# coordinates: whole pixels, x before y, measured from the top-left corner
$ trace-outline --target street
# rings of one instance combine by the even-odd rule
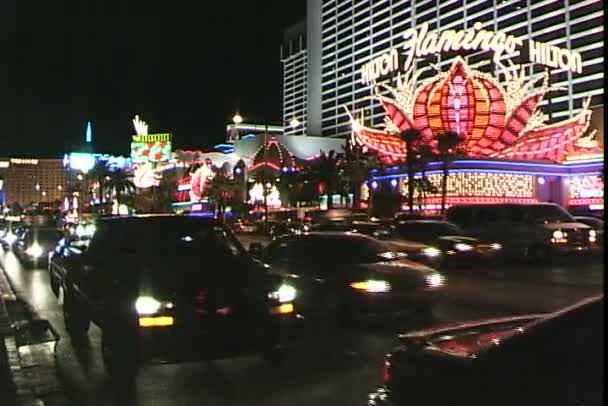
[[[125,394],[115,390],[104,370],[100,352],[100,331],[96,326],[91,328],[88,341],[72,342],[64,327],[61,305],[50,290],[47,269],[25,269],[11,252],[1,251],[0,263],[20,296],[43,318],[47,318],[61,336],[56,355],[60,377],[75,405],[198,405],[205,404],[246,405],[328,405],[365,404],[366,393],[380,381],[382,356],[395,343],[395,333],[436,324],[490,317],[551,311],[587,296],[603,291],[603,265],[599,257],[591,262],[572,261],[568,264],[554,265],[538,268],[516,264],[484,269],[457,269],[445,271],[449,287],[437,304],[433,320],[415,316],[401,322],[385,321],[365,324],[331,337],[309,332],[307,339],[295,344],[284,366],[270,367],[255,356],[209,362],[143,367],[138,377],[135,393]]]

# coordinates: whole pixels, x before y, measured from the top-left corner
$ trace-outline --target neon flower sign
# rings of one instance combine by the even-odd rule
[[[548,87],[548,75],[544,73],[538,77],[526,82],[524,73],[511,72],[504,83],[500,83],[490,75],[468,67],[462,58],[458,56],[448,71],[437,75],[417,85],[418,77],[428,68],[421,70],[416,74],[411,70],[397,80],[397,87],[383,86],[393,97],[381,96],[377,88],[377,97],[386,111],[386,128],[382,130],[364,127],[361,120],[351,117],[354,141],[376,152],[385,163],[393,163],[406,159],[405,143],[399,137],[400,133],[411,128],[419,130],[421,134],[421,143],[428,145],[437,153],[437,136],[450,130],[458,133],[464,140],[465,153],[470,157],[483,158],[564,161],[568,155],[597,149],[597,142],[591,140],[593,133],[583,137],[588,128],[591,115],[589,101],[585,102],[581,112],[569,119],[549,125],[545,124],[546,117],[538,108],[546,93],[556,89]]]

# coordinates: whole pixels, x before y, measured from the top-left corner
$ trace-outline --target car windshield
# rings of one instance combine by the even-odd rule
[[[44,245],[49,244],[55,244],[64,236],[62,232],[58,230],[54,229],[34,229],[29,232],[26,239],[29,242],[33,240],[39,243]]]
[[[231,232],[222,226],[179,219],[181,220],[175,221],[162,221],[140,222],[132,225],[129,234],[138,236],[135,244],[139,253],[150,255],[164,255],[168,253],[183,255],[201,255],[205,252],[224,251],[232,255],[241,255],[247,252]]]
[[[528,207],[527,212],[527,217],[531,220],[535,222],[554,223],[575,222],[574,218],[570,214],[560,207],[556,205],[534,205]]]
[[[318,262],[350,264],[359,263],[371,263],[395,259],[399,256],[391,252],[390,248],[382,242],[368,237],[351,235],[333,235],[331,236],[316,236],[313,238],[305,239],[299,250],[297,250],[298,254],[304,258],[313,259]]]
[[[407,222],[396,225],[396,235],[401,238],[416,241],[430,241],[442,236],[455,235],[463,235],[463,231],[453,224],[445,222],[417,222],[407,223]]]

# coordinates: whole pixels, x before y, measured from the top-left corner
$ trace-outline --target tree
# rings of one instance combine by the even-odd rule
[[[120,206],[123,202],[122,198],[123,194],[129,194],[135,191],[135,186],[130,177],[125,171],[120,169],[117,169],[109,173],[109,180],[107,180],[107,185],[111,192],[113,190],[115,194],[118,206]]]
[[[342,162],[342,158],[341,154],[337,154],[333,149],[328,152],[320,151],[320,155],[312,162],[309,173],[312,181],[318,186],[320,196],[321,195],[327,195],[327,208],[329,209],[333,208],[332,195],[339,191],[339,183],[340,179],[339,172]]]
[[[94,165],[87,174],[87,178],[91,180],[96,181],[99,185],[99,194],[100,204],[104,204],[104,195],[107,183],[111,174],[111,173],[106,163],[97,160]]]
[[[421,196],[420,203],[421,206],[426,206],[426,199],[427,193],[437,193],[436,187],[429,180],[426,175],[426,171],[429,163],[434,161],[435,155],[431,146],[427,144],[421,145],[418,151],[421,176],[420,181],[416,183],[415,187],[416,187],[420,196]]]
[[[362,185],[370,176],[372,170],[380,167],[380,163],[376,155],[370,153],[364,150],[361,146],[349,141],[344,148],[344,159],[345,175],[348,191],[353,193],[353,209],[359,209],[361,200],[361,189]]]
[[[440,153],[440,157],[443,164],[442,190],[441,209],[441,215],[445,212],[447,193],[447,182],[449,171],[449,164],[456,155],[458,146],[464,141],[455,131],[448,131],[437,136],[439,153]]]
[[[415,146],[421,135],[420,131],[413,128],[405,130],[401,135],[401,139],[406,143],[406,159],[408,178],[408,203],[409,213],[412,214],[414,209],[414,182],[416,158],[417,153],[415,150]]]
[[[212,203],[219,218],[223,219],[224,217],[226,207],[230,205],[230,203],[238,201],[241,191],[241,182],[230,177],[222,171],[218,171],[212,179],[207,182],[206,191],[207,196]]]

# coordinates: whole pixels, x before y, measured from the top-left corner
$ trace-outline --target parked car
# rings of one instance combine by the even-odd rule
[[[229,357],[242,354],[259,353],[274,361],[280,353],[282,325],[290,320],[295,311],[293,302],[296,292],[293,287],[282,284],[282,278],[267,273],[267,267],[250,256],[228,228],[214,219],[199,217],[161,215],[150,216],[98,219],[93,236],[63,240],[50,257],[51,283],[63,290],[63,313],[67,330],[74,336],[86,334],[92,321],[102,329],[102,355],[106,369],[112,377],[134,378],[140,365],[159,362],[176,362]]]
[[[42,264],[46,265],[46,261],[48,260],[49,254],[55,247],[64,234],[63,232],[55,228],[28,227],[20,238],[14,243],[14,254],[26,265],[33,265]]]
[[[407,259],[402,255],[391,251],[387,245],[378,240],[359,233],[325,232],[312,232],[304,234],[280,238],[270,243],[260,254],[261,259],[270,264],[272,272],[278,273],[299,291],[296,306],[305,318],[317,320],[334,320],[343,321],[367,314],[396,313],[412,312],[418,310],[430,310],[438,294],[447,285],[444,276],[434,269]]]
[[[589,216],[575,216],[574,219],[578,222],[588,225],[596,231],[598,244],[602,247],[604,246],[604,221],[600,218]]]
[[[537,203],[535,204],[499,204],[477,205],[461,205],[449,207],[446,212],[445,220],[460,226],[466,233],[485,241],[492,241],[502,244],[501,254],[514,258],[527,259],[538,262],[548,261],[557,254],[563,254],[588,253],[597,250],[597,232],[590,227],[575,220],[570,214],[557,204],[547,203]]]
[[[442,264],[451,265],[464,263],[469,264],[480,260],[494,258],[502,247],[498,242],[489,243],[483,242],[468,235],[457,226],[451,223],[439,220],[408,220],[401,221],[394,226],[392,239],[412,241],[428,245],[428,247],[410,255],[412,259],[425,261],[431,257],[435,264]]]
[[[272,223],[269,227],[269,232],[271,239],[275,239],[282,236],[302,234],[301,233],[309,231],[310,226],[298,221],[285,221],[281,222]]]
[[[379,239],[388,239],[391,235],[391,229],[387,226],[376,222],[357,220],[349,221],[345,220],[339,221],[329,221],[313,226],[312,230],[317,231],[328,231],[351,232],[364,234]]]
[[[491,404],[503,406],[554,405],[562,406],[589,405],[603,405],[604,380],[603,375],[604,346],[603,321],[604,299],[602,295],[586,299],[553,313],[491,319],[464,323],[399,335],[400,344],[384,358],[381,385],[370,393],[366,405],[371,406],[430,405],[465,405],[478,406]]]

